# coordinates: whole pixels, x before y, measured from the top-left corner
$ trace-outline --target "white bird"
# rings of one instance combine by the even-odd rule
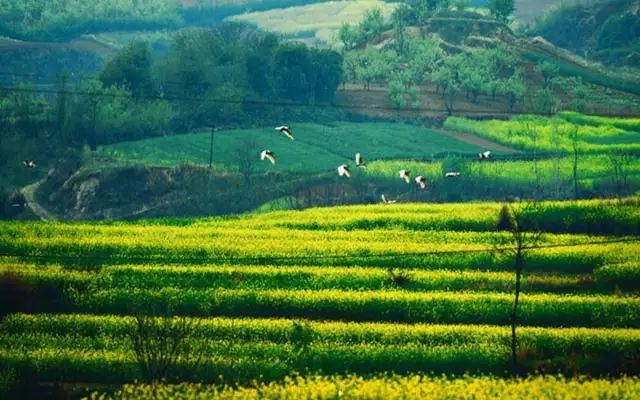
[[[287,137],[293,141],[294,139],[292,131],[289,126],[281,126],[274,128],[278,131],[283,134]]]
[[[366,168],[366,161],[365,163],[360,153],[358,153],[360,152],[356,153],[355,158],[356,167],[361,168]]]
[[[454,177],[458,177],[460,176],[460,172],[447,172],[445,175],[445,177],[449,178]]]
[[[399,173],[400,178],[404,180],[407,184],[410,183],[410,171],[405,169],[401,169]]]
[[[24,160],[23,162],[23,166],[27,168],[34,168],[36,167],[36,163],[35,160]]]
[[[384,194],[382,194],[381,197],[382,202],[386,204],[394,204],[398,201],[396,200],[388,200]]]
[[[26,202],[21,202],[23,203],[14,203],[10,205],[13,207],[17,207],[26,208],[27,205]]]
[[[339,166],[337,170],[338,170],[339,175],[342,176],[350,177],[350,172],[348,166],[345,164],[343,164]]]
[[[491,152],[492,151],[484,151],[486,152],[478,153],[479,159],[479,160],[488,159],[490,158]]]
[[[427,182],[425,178],[422,176],[418,176],[415,178],[415,182],[419,185],[421,189],[425,189],[426,187]]]
[[[275,154],[271,151],[267,149],[265,150],[263,150],[260,155],[262,161],[263,160],[266,158],[273,164],[277,163],[276,162]]]

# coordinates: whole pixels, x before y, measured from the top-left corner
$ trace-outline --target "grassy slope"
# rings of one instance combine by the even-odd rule
[[[405,124],[385,123],[340,123],[330,126],[306,123],[292,126],[296,140],[290,141],[271,127],[216,132],[214,142],[214,163],[235,167],[238,163],[237,148],[254,139],[256,144],[252,149],[257,161],[261,150],[267,148],[275,152],[279,162],[273,167],[266,161],[258,164],[260,170],[287,170],[301,172],[315,172],[332,170],[342,163],[351,162],[356,152],[361,152],[365,160],[386,159],[418,159],[431,158],[433,154],[448,151],[454,152],[475,153],[478,148],[424,128]],[[164,137],[131,142],[126,142],[105,146],[103,151],[124,159],[134,159],[156,164],[177,164],[186,162],[204,164],[208,162],[210,137],[210,133],[199,133]]]

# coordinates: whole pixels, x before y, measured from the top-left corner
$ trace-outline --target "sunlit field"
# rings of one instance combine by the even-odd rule
[[[310,374],[368,374],[392,371],[403,374],[503,374],[509,367],[509,339],[508,316],[514,299],[510,252],[504,252],[505,234],[495,232],[500,203],[438,205],[398,204],[325,208],[252,214],[233,218],[173,219],[109,223],[71,223],[3,222],[0,226],[2,253],[15,255],[3,258],[0,270],[34,286],[33,315],[16,314],[7,318],[0,333],[0,360],[9,367],[48,380],[121,383],[143,378],[128,337],[135,315],[165,313],[197,319],[188,345],[201,351],[202,361],[196,366],[179,362],[171,373],[174,378],[219,383],[268,382],[285,378],[294,370]],[[543,235],[539,243],[526,254],[519,322],[520,359],[524,371],[602,376],[637,373],[640,339],[638,236],[640,229],[637,199],[605,202],[597,201],[545,203],[533,214]],[[408,377],[394,379],[401,393],[421,393],[436,384],[443,397],[449,388],[474,387],[482,397],[491,390],[566,390],[580,386],[597,394],[617,389],[630,396],[637,391],[637,381],[567,381],[545,377],[499,383],[493,378],[437,379]],[[308,393],[325,399],[331,389],[360,378],[311,378],[270,385],[260,390],[272,397],[285,393]],[[127,398],[143,398],[155,389],[187,398],[194,391],[214,390],[205,386],[129,387]],[[356,384],[352,398],[366,398],[380,384],[390,390],[387,378],[377,378]],[[228,389],[216,396],[255,395],[250,389]],[[575,363],[576,352],[585,358]]]

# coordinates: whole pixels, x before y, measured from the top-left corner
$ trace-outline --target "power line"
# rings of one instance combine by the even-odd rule
[[[139,261],[145,261],[175,263],[186,262],[191,263],[195,262],[210,263],[239,262],[251,263],[256,262],[265,263],[281,261],[287,261],[329,259],[352,259],[352,260],[377,258],[381,259],[388,258],[401,258],[461,254],[488,253],[496,253],[514,251],[513,247],[500,247],[498,248],[470,249],[419,252],[372,254],[352,255],[354,254],[307,256],[281,256],[253,257],[235,257],[231,256],[223,257],[167,257],[163,255],[135,255],[123,257],[117,257],[96,254],[92,255],[73,255],[63,254],[57,255],[41,253],[35,254],[13,252],[0,252],[0,257],[13,257],[42,260],[103,261],[120,261],[124,262]],[[640,241],[639,237],[602,241],[593,241],[577,243],[530,246],[526,251],[560,248],[567,248],[594,245],[600,245],[635,242]]]
[[[347,105],[331,103],[307,103],[287,101],[268,101],[256,99],[227,99],[211,97],[195,97],[152,95],[148,95],[134,96],[129,94],[117,93],[93,92],[69,90],[25,88],[1,86],[0,91],[16,92],[21,93],[60,94],[93,97],[116,98],[158,100],[178,101],[198,103],[245,105],[288,107],[315,108],[346,109],[344,110],[376,110],[402,112],[430,112],[444,114],[448,113],[445,109],[441,109],[422,107],[417,107],[401,109],[389,106],[379,105]],[[473,114],[496,115],[503,115],[507,116],[516,115],[543,115],[530,112],[520,111],[514,111],[512,112],[506,111],[474,109],[454,109],[453,111],[458,114],[462,113]],[[610,117],[629,117],[628,115],[614,114],[606,114]]]

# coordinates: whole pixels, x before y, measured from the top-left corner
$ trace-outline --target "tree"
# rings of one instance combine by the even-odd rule
[[[130,328],[127,334],[139,365],[142,375],[147,382],[158,382],[174,376],[178,365],[182,368],[187,367],[193,373],[200,364],[204,353],[207,347],[204,343],[194,348],[190,343],[189,339],[196,331],[199,325],[197,320],[184,317],[165,317],[159,318],[150,316],[136,315],[135,322]]]
[[[510,112],[513,112],[516,104],[519,100],[523,98],[526,93],[526,87],[521,77],[521,73],[518,69],[512,76],[505,80],[501,80],[497,81],[497,92],[507,97]]]
[[[114,58],[108,62],[101,73],[99,78],[105,87],[114,86],[126,87],[137,98],[151,94],[153,90],[152,80],[150,71],[151,67],[151,57],[147,43],[139,41],[134,41],[118,52]]]
[[[578,77],[575,81],[572,92],[573,92],[574,99],[572,103],[574,110],[581,113],[585,110],[587,102],[588,90],[586,86],[583,83],[582,79]]]
[[[411,38],[407,44],[408,54],[407,58],[411,60],[409,64],[409,70],[412,76],[411,78],[414,83],[419,85],[429,78],[443,60],[444,52],[437,41],[430,38],[423,39]]]
[[[463,53],[446,58],[444,61],[432,75],[432,80],[436,82],[437,86],[442,89],[442,94],[446,111],[450,115],[452,114],[456,97],[459,91],[462,86],[459,72],[463,63],[466,62]]]
[[[357,81],[357,73],[360,62],[361,62],[359,53],[355,52],[348,52],[344,54],[343,61],[343,69],[344,73],[343,78],[343,85],[347,82],[353,81]]]
[[[377,40],[383,31],[384,27],[384,19],[380,8],[377,7],[366,11],[363,19],[358,26],[359,34],[358,36],[362,38],[363,41]]]
[[[256,161],[258,156],[257,151],[257,141],[253,138],[245,139],[236,149],[238,164],[238,169],[245,181],[246,187],[251,187],[251,178],[256,166]]]
[[[497,19],[505,23],[506,23],[515,10],[515,4],[514,0],[490,0],[488,5],[491,13]]]
[[[348,51],[353,49],[359,44],[360,40],[358,36],[358,29],[353,27],[347,23],[343,23],[340,28],[338,32],[338,38],[342,44],[343,51]]]
[[[543,85],[545,89],[549,88],[553,80],[559,73],[559,67],[557,63],[550,61],[545,61],[535,67],[536,71],[542,74],[543,78]]]
[[[336,51],[324,49],[312,49],[310,51],[311,65],[310,74],[312,74],[313,96],[314,100],[319,101],[329,101],[333,100],[335,92],[339,85],[342,78],[343,70],[343,56]]]
[[[536,93],[534,99],[534,108],[538,113],[551,116],[556,110],[557,106],[557,100],[552,91],[545,89],[539,89]]]
[[[504,205],[501,210],[496,228],[499,231],[506,232],[507,236],[500,237],[498,241],[500,246],[500,250],[508,253],[513,256],[513,268],[515,276],[514,302],[509,318],[511,326],[511,343],[510,341],[512,372],[514,375],[518,375],[517,355],[518,345],[516,332],[521,282],[525,264],[525,258],[529,251],[537,246],[542,238],[542,233],[537,227],[536,217],[539,212],[539,204],[532,202],[525,203],[516,203],[508,205]]]
[[[578,199],[579,194],[578,189],[578,172],[579,150],[580,143],[579,138],[579,126],[571,125],[569,133],[569,137],[571,141],[571,145],[573,153],[573,161],[572,172],[574,191],[574,199]]]
[[[631,166],[634,160],[633,154],[623,152],[621,153],[609,154],[609,161],[613,176],[614,185],[617,197],[621,198],[628,193],[628,181],[631,170]]]
[[[391,17],[392,21],[393,31],[395,42],[395,46],[396,52],[401,56],[405,56],[407,49],[406,29],[408,22],[407,23],[408,16],[411,11],[410,7],[405,7],[401,5],[394,11]]]

